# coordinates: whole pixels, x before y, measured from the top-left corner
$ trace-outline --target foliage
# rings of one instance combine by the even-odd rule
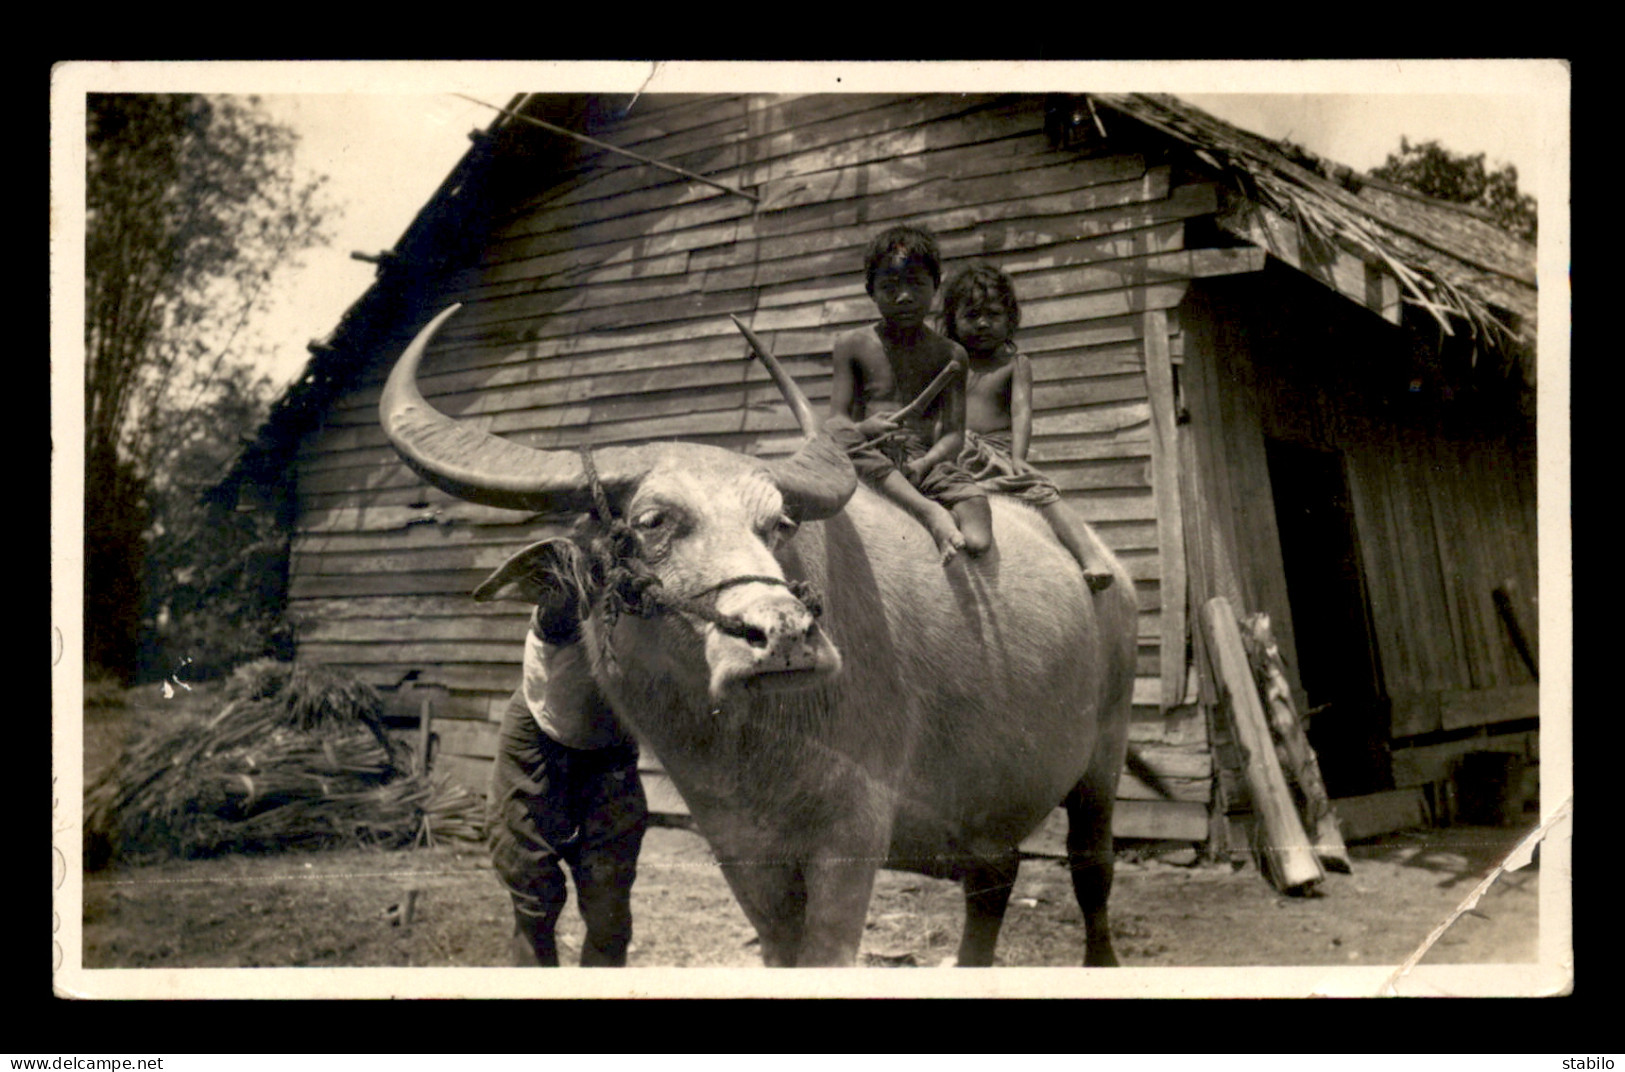
[[[247,565],[275,539],[260,520],[215,515],[190,502],[237,448],[236,435],[251,431],[263,413],[269,384],[246,371],[259,346],[244,328],[269,305],[273,281],[300,251],[324,240],[324,180],[299,177],[293,165],[294,132],[265,118],[256,99],[186,95],[92,94],[87,101],[85,396],[86,448],[86,660],[123,675],[130,671],[144,611],[149,624],[203,606],[202,599],[232,591],[248,599]],[[210,623],[195,624],[193,632],[241,648],[257,614],[239,606],[228,611],[224,636]],[[186,579],[186,554],[201,581]]]
[[[1485,154],[1457,155],[1444,148],[1435,139],[1414,144],[1402,135],[1400,152],[1389,154],[1384,164],[1369,171],[1369,175],[1406,187],[1428,196],[1487,209],[1502,228],[1529,242],[1535,242],[1537,233],[1537,209],[1535,197],[1519,192],[1517,168],[1508,163],[1493,171],[1485,167]]]
[[[229,432],[256,428],[264,419],[267,382],[242,366],[232,366],[218,374],[212,403],[184,413],[169,411],[155,416],[151,428],[160,440],[173,444],[147,484],[148,524],[143,536],[146,570],[140,629],[142,667],[161,675],[183,669],[191,679],[217,676],[245,660],[263,656],[291,658],[293,637],[282,617],[287,572],[288,532],[276,510],[239,511],[203,498],[231,462],[239,443]]]

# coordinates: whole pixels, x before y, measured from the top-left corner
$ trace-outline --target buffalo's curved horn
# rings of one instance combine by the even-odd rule
[[[817,435],[821,428],[821,423],[809,401],[796,382],[784,369],[777,359],[757,335],[734,315],[730,313],[730,318],[748,342],[752,350],[765,367],[785,398],[802,431],[809,439]]]
[[[808,442],[793,456],[770,463],[769,467],[786,503],[786,511],[797,520],[821,519],[839,512],[855,491],[856,476],[846,452],[825,433],[813,407],[801,389],[759,337],[736,316],[729,315],[779,388]]]
[[[387,438],[406,463],[431,483],[455,497],[483,505],[545,513],[581,512],[592,508],[593,498],[581,456],[573,451],[539,450],[506,440],[438,412],[426,402],[415,384],[418,368],[430,340],[461,305],[451,305],[423,327],[403,353],[388,378],[380,400],[380,420]],[[593,450],[593,462],[603,486],[612,499],[641,480],[659,456],[647,447],[606,447]]]

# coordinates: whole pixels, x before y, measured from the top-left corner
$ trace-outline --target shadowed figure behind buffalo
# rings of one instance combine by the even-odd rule
[[[855,962],[877,867],[900,867],[963,882],[968,903],[959,963],[990,965],[1021,842],[1063,800],[1069,813],[1068,858],[1086,929],[1085,964],[1114,964],[1106,908],[1112,873],[1111,813],[1126,749],[1137,623],[1132,581],[1114,559],[1117,584],[1092,598],[1077,565],[1035,511],[1004,499],[992,503],[997,553],[942,568],[932,538],[902,511],[858,483],[845,454],[830,441],[794,382],[762,354],[809,440],[792,457],[767,461],[702,444],[667,443],[576,452],[531,450],[438,414],[419,395],[414,380],[428,342],[455,306],[425,326],[392,371],[380,404],[383,429],[408,465],[450,494],[485,505],[560,515],[594,514],[581,538],[599,551],[579,627],[593,677],[613,708],[652,747],[685,800],[760,940],[768,966],[850,965]]]

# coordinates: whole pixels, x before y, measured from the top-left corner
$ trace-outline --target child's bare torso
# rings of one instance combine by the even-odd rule
[[[971,357],[966,396],[966,430],[981,434],[1008,432],[1013,428],[1012,403],[1012,387],[1016,363],[1010,350],[1005,346],[989,355]]]
[[[923,391],[954,356],[956,345],[930,328],[922,328],[916,337],[903,341],[886,338],[882,323],[848,332],[836,340],[836,358],[850,363],[854,389],[848,416],[857,421],[900,409]],[[940,395],[918,418],[935,418],[945,396]]]

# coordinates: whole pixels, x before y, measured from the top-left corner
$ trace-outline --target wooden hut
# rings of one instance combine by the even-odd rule
[[[1352,796],[1439,782],[1470,747],[1532,753],[1537,710],[1533,676],[1508,628],[1536,595],[1533,395],[1534,251],[1471,211],[1379,185],[1223,123],[1173,98],[1143,95],[748,95],[521,96],[487,129],[378,267],[378,279],[322,343],[220,490],[246,507],[279,507],[293,527],[288,603],[302,657],[349,668],[378,686],[432,698],[441,760],[481,786],[499,712],[515,684],[526,616],[520,607],[472,603],[469,591],[510,553],[540,536],[538,518],[449,500],[400,464],[377,425],[380,382],[408,339],[446,303],[465,303],[426,357],[423,391],[440,409],[536,447],[685,438],[773,456],[799,440],[790,416],[728,319],[733,313],[762,335],[819,404],[828,395],[832,338],[874,317],[861,272],[867,239],[894,222],[922,224],[938,235],[949,266],[980,257],[1013,273],[1024,310],[1018,343],[1032,357],[1035,380],[1033,457],[1130,567],[1141,606],[1134,739],[1168,794],[1124,777],[1118,836],[1208,841],[1245,797],[1223,774],[1229,744],[1196,613],[1215,594],[1243,613],[1267,612],[1333,795]]]

